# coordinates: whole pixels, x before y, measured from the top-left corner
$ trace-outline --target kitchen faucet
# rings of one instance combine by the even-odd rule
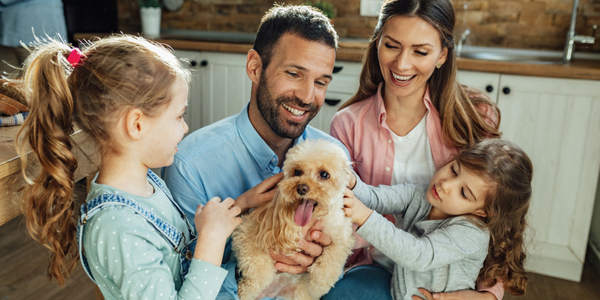
[[[573,55],[574,43],[595,44],[595,36],[597,25],[593,25],[593,31],[592,36],[586,36],[576,35],[575,30],[576,19],[577,15],[577,11],[579,3],[579,0],[574,0],[573,3],[572,13],[569,31],[567,32],[567,36],[563,56],[563,62],[567,63],[571,61]]]
[[[470,30],[467,28],[461,35],[460,40],[459,38],[458,44],[456,48],[456,55],[457,57],[461,55],[463,45],[465,42],[467,37],[470,33]]]
[[[464,44],[465,44],[467,38],[470,34],[470,29],[468,28],[467,21],[467,11],[468,5],[472,4],[472,2],[466,1],[462,2],[458,2],[462,4],[463,13],[462,14],[462,24],[461,29],[464,28],[464,30],[461,34],[458,40],[458,44],[456,45],[455,52],[455,56],[457,57],[461,56],[462,49]]]

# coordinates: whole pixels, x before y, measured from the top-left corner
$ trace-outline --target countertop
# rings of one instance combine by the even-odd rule
[[[21,126],[13,126],[9,127],[0,127],[0,225],[4,224],[20,214],[20,193],[18,193],[19,187],[24,185],[24,180],[21,174],[21,160],[14,146],[14,140],[17,133]],[[99,159],[98,155],[91,155],[94,146],[91,138],[81,130],[76,128],[75,132],[71,135],[71,139],[76,143],[75,155],[78,161],[78,167],[75,173],[75,182],[96,172]],[[30,151],[27,156],[28,162],[35,160],[33,155]],[[35,169],[28,168],[28,171],[35,171]]]
[[[458,57],[457,62],[458,70],[478,71],[505,74],[545,77],[600,80],[600,60],[590,60],[574,59],[570,64],[540,64],[516,62],[507,62],[464,58]],[[218,52],[237,53],[246,54],[253,46],[254,34],[230,32],[219,32],[188,30],[176,30],[162,29],[160,37],[156,38],[156,41],[169,45],[174,49]],[[368,40],[348,39],[340,39],[337,55],[337,60],[344,61],[353,61],[360,62]],[[108,34],[100,34],[80,33],[75,35],[76,40],[105,36]]]

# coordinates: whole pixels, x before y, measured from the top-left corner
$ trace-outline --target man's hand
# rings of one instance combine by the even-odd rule
[[[331,238],[322,232],[322,221],[318,221],[313,224],[310,223],[302,228],[302,232],[305,234],[305,239],[301,241],[300,248],[301,252],[295,253],[288,256],[281,254],[270,253],[271,257],[276,261],[275,267],[279,271],[292,274],[299,274],[306,273],[308,267],[313,263],[315,258],[319,257],[323,251],[323,247],[327,246],[331,244]]]
[[[279,173],[266,179],[262,182],[255,186],[238,197],[235,201],[235,206],[239,207],[242,213],[247,212],[251,208],[257,207],[266,202],[271,201],[274,195],[276,190],[276,186],[283,177],[283,173]]]
[[[411,296],[413,300],[496,300],[496,296],[489,292],[484,291],[480,292],[472,290],[465,290],[447,293],[437,293],[433,294],[423,288],[419,288],[419,291],[425,298],[415,295]]]

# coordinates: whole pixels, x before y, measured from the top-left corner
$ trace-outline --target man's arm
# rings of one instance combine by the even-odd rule
[[[236,198],[235,202],[235,206],[238,206],[241,210],[242,214],[243,213],[247,212],[250,208],[254,208],[259,206],[266,202],[271,201],[274,196],[277,183],[283,178],[283,173],[278,173],[266,179],[260,183]]]
[[[175,201],[184,212],[189,221],[193,224],[194,222],[195,212],[198,205],[205,205],[209,199],[206,195],[201,179],[186,162],[176,155],[173,164],[163,169],[162,176],[163,179],[167,185]]]

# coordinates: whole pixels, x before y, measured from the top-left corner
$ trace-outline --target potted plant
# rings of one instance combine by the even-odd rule
[[[318,0],[316,0],[314,3],[308,2],[306,4],[313,7],[317,8],[327,17],[331,20],[335,17],[335,14],[334,9],[335,9],[334,5],[330,2]]]
[[[151,38],[155,38],[160,36],[160,28],[161,16],[162,4],[161,0],[139,0],[140,10],[140,14],[142,26],[142,34],[146,37]]]

